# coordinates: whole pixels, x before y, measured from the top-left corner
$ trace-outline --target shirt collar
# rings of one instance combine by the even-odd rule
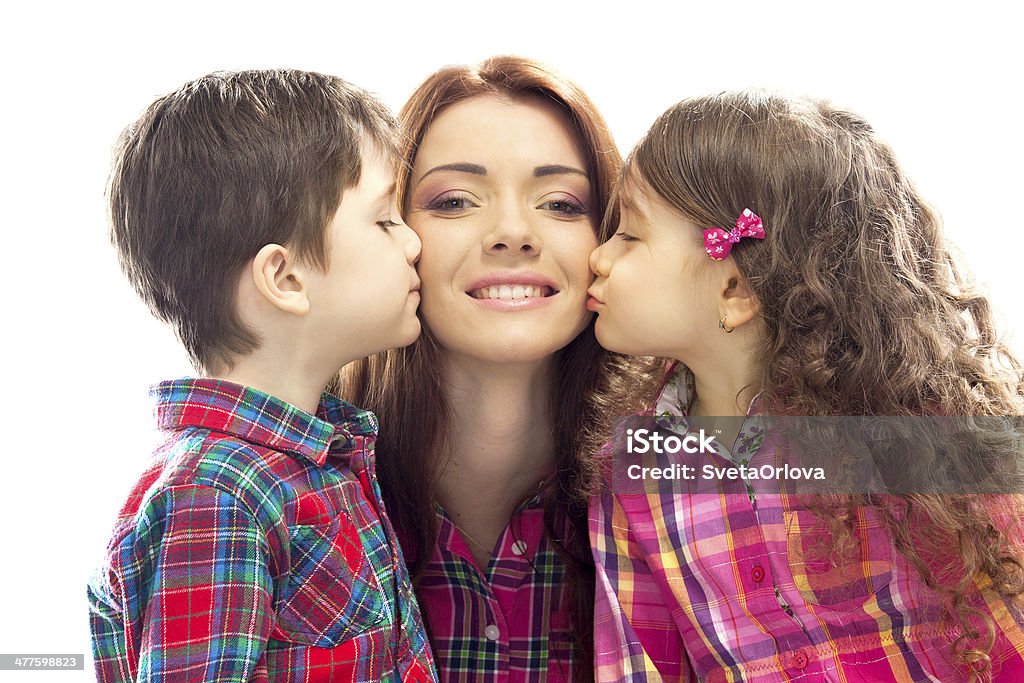
[[[695,381],[692,373],[684,364],[676,362],[669,368],[666,381],[661,390],[656,401],[654,415],[659,416],[666,416],[687,417],[695,396]],[[760,391],[749,403],[746,415],[751,416],[759,414]]]
[[[682,434],[690,429],[688,415],[695,396],[695,381],[691,371],[681,363],[676,363],[669,370],[666,381],[657,399],[654,412],[655,420],[659,418],[669,418],[661,423],[665,428]],[[764,440],[766,425],[759,409],[761,393],[757,393],[750,402],[746,415],[741,424],[736,440],[733,444],[719,443],[716,452],[727,460],[738,462],[748,462],[759,449]]]
[[[155,411],[159,428],[164,430],[197,427],[229,434],[274,450],[302,457],[322,466],[329,456],[344,456],[366,442],[374,440],[377,432],[377,421],[375,416],[327,393],[323,394],[315,416],[256,389],[213,378],[187,378],[159,383],[150,392],[156,403]]]

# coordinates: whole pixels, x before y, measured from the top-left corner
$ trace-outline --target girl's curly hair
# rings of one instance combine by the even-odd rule
[[[738,92],[685,100],[663,114],[633,151],[622,174],[642,179],[654,192],[698,226],[730,226],[747,206],[762,217],[770,238],[737,243],[731,255],[760,303],[765,334],[760,386],[767,414],[811,416],[876,415],[910,416],[1021,415],[1024,404],[1022,365],[996,337],[989,303],[968,282],[945,241],[938,215],[921,199],[888,147],[861,117],[825,102],[790,99],[763,92]],[[1024,585],[1021,495],[939,495],[923,481],[920,494],[819,496],[812,506],[832,532],[834,557],[855,542],[847,523],[852,508],[868,505],[876,509],[889,531],[894,545],[942,600],[954,634],[951,646],[957,660],[985,677],[995,636],[993,619],[977,607],[981,587],[1019,605]],[[986,456],[1021,465],[1020,439],[1008,439],[1004,451]],[[963,460],[952,467],[968,467],[974,455],[968,445],[949,456]]]

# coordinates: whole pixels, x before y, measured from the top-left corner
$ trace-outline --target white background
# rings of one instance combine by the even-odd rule
[[[892,144],[922,191],[943,212],[948,230],[1001,313],[1004,333],[1017,332],[1013,346],[1021,353],[1024,311],[1018,300],[1024,223],[1019,206],[1024,138],[1017,86],[1022,70],[1019,12],[978,2],[950,11],[921,3],[890,9],[879,3],[752,3],[725,7],[662,5],[632,0],[602,11],[595,2],[421,3],[414,9],[387,2],[273,5],[178,1],[112,5],[36,3],[32,9],[4,9],[0,22],[3,223],[4,373],[2,401],[3,466],[0,481],[0,653],[86,653],[88,646],[85,582],[100,558],[115,512],[145,460],[152,438],[147,385],[191,371],[171,332],[152,320],[121,276],[107,241],[103,195],[112,143],[120,130],[156,97],[212,70],[285,66],[334,73],[376,92],[395,109],[428,73],[445,64],[476,62],[492,54],[515,53],[547,61],[582,85],[605,115],[625,152],[668,105],[683,97],[752,85],[829,98],[863,113]],[[90,672],[0,675],[0,680],[75,680],[90,677]]]

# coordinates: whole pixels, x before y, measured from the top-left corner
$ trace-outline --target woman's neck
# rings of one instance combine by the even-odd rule
[[[493,364],[459,358],[448,358],[446,375],[451,416],[451,449],[437,487],[437,499],[465,535],[472,537],[474,543],[490,549],[511,518],[516,508],[537,489],[538,483],[550,473],[556,460],[551,403],[555,365],[553,357],[539,362],[516,364]],[[485,559],[474,547],[478,559]]]

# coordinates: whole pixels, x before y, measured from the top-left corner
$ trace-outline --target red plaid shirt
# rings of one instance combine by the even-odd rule
[[[316,418],[261,392],[219,380],[181,380],[156,386],[158,423],[168,438],[122,508],[103,568],[89,585],[94,658],[99,681],[152,680],[257,681],[436,681],[431,655],[403,560],[384,510],[374,471],[375,417],[325,394]]]

